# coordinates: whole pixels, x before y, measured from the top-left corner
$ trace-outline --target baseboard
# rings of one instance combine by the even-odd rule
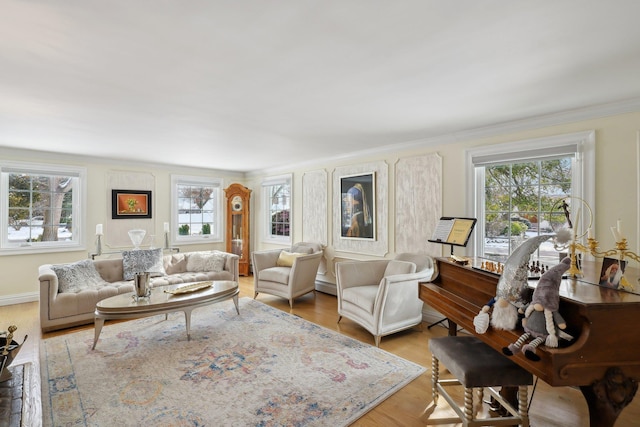
[[[39,301],[39,292],[32,292],[28,293],[9,295],[0,297],[0,306],[4,306],[25,303],[30,302]]]
[[[335,296],[337,295],[337,289],[335,284],[319,281],[316,280],[315,285],[316,290],[321,292]]]

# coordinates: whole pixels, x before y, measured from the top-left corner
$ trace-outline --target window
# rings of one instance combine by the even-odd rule
[[[221,191],[222,181],[218,179],[183,176],[172,176],[172,227],[171,231],[172,241],[178,243],[202,243],[206,240],[219,242],[223,240],[222,231],[222,196]]]
[[[268,242],[275,242],[290,243],[291,206],[292,202],[291,197],[291,175],[284,175],[265,180],[262,184],[263,188],[264,206],[264,211],[266,216],[265,223],[265,237]]]
[[[69,250],[78,250],[81,246],[82,217],[85,189],[86,169],[51,165],[6,162],[0,165],[0,185],[2,189],[2,203],[3,209],[1,213],[2,226],[1,247],[3,253],[38,252]]]
[[[594,175],[584,173],[595,168],[594,159],[595,144],[593,132],[580,133],[490,146],[467,151],[467,160],[470,179],[469,185],[470,203],[478,220],[474,242],[475,255],[503,262],[527,237],[543,234],[551,234],[565,225],[566,218],[561,207],[563,199],[578,205],[574,209],[582,209],[582,204],[578,200],[584,200],[589,206],[594,207]],[[534,257],[541,262],[556,264],[559,259],[558,251],[554,249],[552,241],[541,244]],[[577,210],[570,214],[575,217]],[[587,227],[582,223],[581,230]]]

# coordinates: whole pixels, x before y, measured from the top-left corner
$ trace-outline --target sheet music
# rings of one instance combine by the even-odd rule
[[[447,220],[441,219],[438,223],[434,232],[432,240],[438,241],[443,243],[447,242],[449,235],[450,234],[454,224],[454,219]]]

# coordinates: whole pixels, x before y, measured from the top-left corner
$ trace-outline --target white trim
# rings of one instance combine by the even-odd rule
[[[543,153],[547,149],[552,151],[559,146],[569,147],[573,145],[576,149],[576,159],[574,163],[572,184],[574,184],[573,195],[582,199],[591,207],[593,218],[597,217],[595,209],[595,130],[587,131],[497,144],[466,150],[466,162],[465,166],[466,174],[466,215],[478,218],[484,217],[481,213],[484,208],[482,200],[478,198],[475,190],[477,183],[484,179],[483,172],[475,165],[474,160],[482,159],[486,160],[493,156],[497,159],[521,159],[526,155],[533,153]],[[483,221],[479,220],[476,226],[476,233],[469,246],[469,250],[475,255],[485,233]]]
[[[25,293],[8,295],[0,297],[0,306],[5,306],[25,303],[39,301],[39,292],[28,292],[30,293]]]
[[[30,162],[2,161],[0,165],[0,188],[2,194],[0,198],[0,221],[0,254],[5,255],[45,253],[54,252],[66,252],[82,250],[86,249],[84,238],[85,234],[87,194],[87,168],[84,167]],[[62,175],[76,178],[77,188],[74,188],[73,207],[72,242],[44,242],[34,245],[28,244],[10,245],[8,241],[8,190],[8,182],[4,174],[12,172],[27,172],[44,175]]]
[[[224,222],[223,203],[223,179],[208,177],[171,174],[171,201],[170,244],[173,246],[179,245],[202,244],[209,242],[216,243],[223,242],[225,237],[223,231]],[[217,189],[217,196],[214,202],[215,225],[212,229],[210,235],[199,235],[179,236],[177,232],[177,224],[179,224],[177,198],[177,185],[183,185],[190,184],[214,187]]]
[[[263,232],[261,234],[261,239],[262,243],[271,244],[288,245],[292,245],[293,223],[293,205],[294,201],[293,174],[289,173],[265,178],[261,181],[262,192],[261,193],[263,214],[261,220]],[[270,233],[271,228],[270,219],[270,214],[271,210],[269,192],[271,187],[282,184],[289,184],[289,236],[275,236]]]
[[[444,145],[462,141],[484,138],[576,122],[640,111],[640,96],[630,99],[584,107],[538,116],[514,120],[431,137],[423,138],[404,142],[392,143],[388,145],[371,149],[352,152],[330,157],[322,158],[285,166],[245,172],[247,177],[256,176],[287,170],[302,168],[308,168],[327,163],[340,161],[357,160],[380,154],[394,153]]]

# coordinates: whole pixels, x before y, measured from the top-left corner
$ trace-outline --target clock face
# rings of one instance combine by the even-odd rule
[[[232,198],[231,205],[233,211],[241,211],[243,207],[243,201],[241,197],[237,195]]]

